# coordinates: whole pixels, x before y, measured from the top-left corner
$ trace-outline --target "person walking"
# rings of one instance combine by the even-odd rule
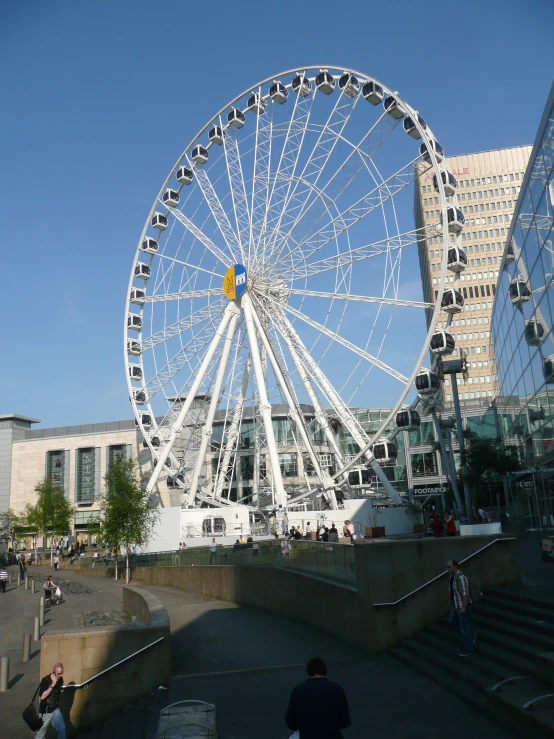
[[[6,592],[6,587],[8,579],[8,574],[3,564],[0,568],[0,593],[3,593],[2,594]]]
[[[213,562],[216,558],[216,552],[217,546],[215,537],[214,537],[209,547],[210,555],[210,564],[214,563]]]
[[[437,537],[441,537],[443,534],[443,524],[440,518],[439,514],[432,514],[431,521],[430,525],[434,536]]]
[[[21,580],[23,580],[25,575],[26,569],[23,558],[19,558],[18,563],[20,572]]]
[[[345,520],[344,523],[344,527],[343,532],[345,536],[349,536],[352,544],[354,543],[354,534],[355,530],[353,525],[350,520]]]
[[[351,725],[348,701],[342,687],[327,678],[327,667],[323,659],[315,657],[308,661],[306,670],[309,679],[293,688],[285,716],[285,722],[291,731],[298,731],[300,739],[342,739],[341,729],[345,729]]]
[[[45,604],[52,605],[52,600],[53,592],[57,586],[54,584],[52,576],[48,576],[48,577],[44,584],[43,583],[43,588],[45,592]]]
[[[451,627],[458,630],[461,638],[462,650],[459,655],[462,657],[467,657],[473,655],[476,636],[471,627],[470,619],[472,608],[472,601],[470,595],[470,588],[468,579],[459,568],[459,563],[455,560],[450,560],[447,564],[447,569],[450,575],[449,580],[449,585],[451,604],[451,610],[449,618],[449,623]]]
[[[58,551],[60,550],[56,550],[53,556],[53,563],[55,571],[57,571],[59,566],[59,556]]]
[[[35,735],[35,739],[44,739],[50,724],[56,731],[59,739],[66,739],[66,729],[64,719],[59,707],[60,695],[64,681],[62,676],[64,670],[62,662],[54,665],[52,673],[42,678],[39,687],[39,715],[43,722],[42,726]]]
[[[456,536],[456,529],[455,522],[454,518],[448,509],[445,514],[445,518],[444,518],[446,526],[446,530],[447,536]]]

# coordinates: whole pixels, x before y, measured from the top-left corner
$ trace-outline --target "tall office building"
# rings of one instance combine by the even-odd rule
[[[460,395],[463,399],[493,397],[496,368],[490,336],[492,305],[507,235],[525,170],[531,153],[532,146],[522,146],[446,158],[441,165],[456,177],[458,184],[458,203],[467,221],[462,233],[462,245],[467,254],[468,266],[461,275],[459,286],[465,298],[464,312],[455,315],[450,330],[456,341],[456,356],[463,348],[468,362],[468,377],[458,379]],[[433,302],[436,298],[440,281],[442,237],[437,236],[419,242],[419,255],[424,301]],[[432,173],[428,172],[417,178],[415,197],[415,211],[416,229],[440,222],[439,194],[433,190]],[[451,400],[450,379],[445,379],[445,400]],[[447,273],[449,283],[455,282],[452,273]],[[446,324],[439,322],[439,328]]]

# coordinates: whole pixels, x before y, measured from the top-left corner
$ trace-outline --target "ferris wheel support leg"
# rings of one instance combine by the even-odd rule
[[[332,480],[322,471],[318,457],[314,449],[306,427],[304,419],[298,409],[297,404],[292,394],[265,330],[254,306],[252,306],[252,315],[267,356],[272,366],[274,374],[280,385],[288,405],[290,413],[298,428],[306,449],[309,454],[317,476],[323,486],[329,488],[332,484]],[[334,494],[329,499],[334,510],[338,508]]]
[[[222,386],[234,334],[239,313],[232,314],[219,362],[219,366],[213,390],[212,397],[203,430],[203,435],[192,476],[191,488],[188,494],[188,507],[193,506],[198,488],[201,473],[204,462],[207,449],[211,438],[213,422],[219,401]]]
[[[453,471],[450,458],[446,449],[444,438],[437,414],[436,409],[432,407],[431,412],[441,449],[441,453],[452,488],[456,504],[458,511],[462,511],[462,505],[457,485],[455,470]]]
[[[179,415],[173,426],[168,440],[160,456],[147,485],[147,491],[152,492],[164,467],[165,463],[171,452],[172,447],[180,432],[193,402],[195,396],[204,378],[210,363],[229,322],[233,314],[239,311],[238,307],[233,303],[230,302],[226,308],[221,322],[209,346],[203,361],[179,414]]]
[[[219,500],[222,494],[227,472],[228,471],[232,456],[235,450],[241,423],[246,393],[251,371],[251,361],[250,357],[246,360],[240,392],[233,413],[227,434],[227,439],[222,461],[218,475],[214,493],[214,498]]]
[[[260,401],[261,411],[265,430],[275,491],[276,503],[283,512],[286,508],[287,499],[282,479],[277,448],[272,424],[271,407],[266,389],[262,364],[258,347],[255,325],[253,317],[252,306],[249,295],[247,291],[242,298],[242,307],[244,312],[252,359]]]

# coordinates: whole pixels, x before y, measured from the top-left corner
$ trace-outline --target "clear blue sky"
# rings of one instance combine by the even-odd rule
[[[350,66],[381,79],[421,111],[450,155],[532,143],[552,80],[554,67],[554,3],[550,0],[485,0],[370,3],[357,1],[346,3],[255,2],[251,0],[164,3],[151,0],[23,0],[3,2],[0,8],[0,65],[3,71],[0,129],[1,164],[0,193],[3,223],[1,413],[17,412],[38,417],[48,426],[130,418],[123,367],[122,328],[126,289],[136,244],[152,201],[174,161],[197,130],[227,101],[260,79],[295,66],[324,63]]]

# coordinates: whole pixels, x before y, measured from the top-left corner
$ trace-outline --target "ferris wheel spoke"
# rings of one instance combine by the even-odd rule
[[[201,308],[188,316],[173,323],[156,332],[142,341],[142,350],[146,351],[180,334],[193,328],[199,324],[207,320],[212,320],[224,311],[223,299],[210,305],[211,306]]]
[[[228,248],[234,262],[236,262],[241,252],[240,244],[237,235],[233,229],[205,169],[197,167],[195,171],[196,177],[199,187],[210,210],[218,228]]]
[[[337,215],[310,236],[300,240],[297,245],[286,255],[277,260],[276,265],[288,257],[295,258],[295,253],[301,250],[302,254],[296,257],[297,259],[306,258],[315,253],[366,217],[412,184],[416,176],[414,164],[420,161],[419,157],[410,162],[381,183],[372,188],[370,192],[360,198]],[[384,198],[382,191],[386,191]]]
[[[214,276],[222,280],[224,276],[218,273],[183,260],[178,259],[165,254],[158,254],[157,256],[162,260],[166,260],[175,264],[181,265],[195,272],[199,271],[200,272]]]
[[[175,208],[170,210],[171,214],[201,243],[205,246],[208,251],[227,267],[231,264],[231,261],[228,255],[227,255],[215,245],[211,239],[207,236],[186,216],[178,209]],[[159,202],[163,205],[162,201]]]
[[[250,232],[250,214],[244,179],[236,129],[228,129],[223,141],[224,150],[227,166],[227,171],[232,202],[234,209],[237,235],[243,261],[246,261],[247,250]]]
[[[252,185],[252,197],[250,210],[251,222],[249,241],[249,263],[252,257],[252,249],[257,247],[264,234],[267,216],[268,202],[270,190],[270,173],[273,135],[273,105],[264,115],[256,117],[256,144],[254,150],[254,173]]]
[[[209,288],[197,290],[163,294],[164,293],[145,297],[144,303],[166,302],[182,300],[191,300],[212,297],[221,295],[221,287]]]
[[[407,384],[409,379],[377,358],[366,352],[316,321],[308,317],[299,311],[293,308],[289,305],[284,305],[285,310],[317,330],[321,333],[335,341],[364,359],[365,359],[403,384]]]
[[[307,200],[322,174],[359,100],[359,96],[353,99],[343,95],[339,95],[329,115],[327,120],[323,126],[302,170],[284,201],[281,214],[275,230],[275,235],[283,232],[287,234],[292,230],[291,225],[304,209]],[[278,255],[286,242],[286,235],[285,239],[280,239],[280,247],[276,253]]]
[[[382,297],[379,296],[375,297],[356,295],[345,293],[337,293],[325,292],[297,289],[290,289],[289,292],[296,295],[310,297],[317,297],[327,299],[371,303],[401,307],[407,307],[427,309],[431,309],[435,307],[435,303],[431,303],[416,301],[411,301],[399,299]]]

